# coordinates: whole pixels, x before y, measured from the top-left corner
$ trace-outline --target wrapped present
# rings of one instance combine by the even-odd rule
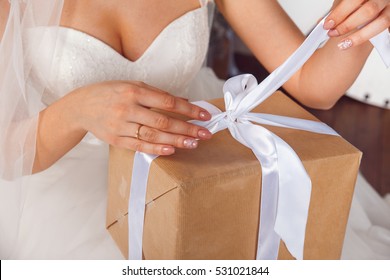
[[[175,155],[157,158],[151,163],[147,187],[142,246],[144,259],[255,259],[258,250],[259,236],[261,229],[261,203],[268,202],[267,197],[262,198],[262,169],[259,161],[251,150],[234,139],[226,129],[215,134],[211,140],[201,143],[196,150],[178,150]],[[298,156],[311,180],[310,204],[305,225],[303,259],[336,259],[340,257],[355,182],[361,157],[361,153],[341,137],[264,124],[262,125],[289,144]],[[128,223],[129,198],[134,155],[133,151],[110,147],[109,194],[107,216],[107,228],[126,258],[128,255],[128,239],[133,229]],[[314,117],[282,93],[278,91],[253,110],[254,113],[270,114],[316,121]],[[289,259],[293,258],[282,239],[278,253],[278,259]],[[224,105],[222,98],[210,102],[223,110]],[[297,198],[284,197],[284,201],[298,199],[305,194],[295,189]],[[292,212],[285,214],[284,221],[297,217]],[[292,167],[289,176],[293,177],[298,176]],[[285,205],[277,205],[281,209]],[[269,227],[266,223],[263,228]]]
[[[216,134],[212,140],[202,143],[196,151],[180,150],[174,156],[157,158],[153,156],[115,148],[110,148],[109,195],[107,218],[107,227],[125,256],[134,259],[286,259],[294,257],[298,259],[336,259],[340,257],[345,230],[356,177],[362,154],[334,132],[281,93],[272,95],[279,88],[300,68],[321,44],[329,38],[323,27],[324,18],[294,53],[259,85],[249,74],[227,80],[224,87],[226,109],[220,100],[212,101],[216,107],[206,102],[198,103],[212,113],[212,119],[204,123],[196,122]],[[390,61],[390,47],[389,34],[386,30],[371,40],[386,64]]]
[[[174,156],[157,158],[153,156],[115,148],[110,148],[109,193],[107,227],[125,256],[134,259],[286,259],[294,257],[298,259],[336,259],[340,257],[345,230],[356,177],[362,154],[334,132],[281,93],[272,94],[298,70],[319,46],[328,38],[327,31],[323,29],[323,19],[313,30],[302,45],[279,67],[260,84],[250,74],[232,78],[225,83],[224,107],[222,99],[211,102],[218,107],[206,102],[197,103],[213,113],[212,120],[202,123],[197,121],[215,134],[212,140],[202,143],[196,151],[180,150]],[[386,40],[379,40],[385,44]]]

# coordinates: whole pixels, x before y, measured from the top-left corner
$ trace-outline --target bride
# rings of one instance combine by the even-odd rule
[[[222,83],[207,69],[202,67],[207,50],[213,2],[205,0],[134,0],[130,1],[76,0],[0,0],[0,129],[0,258],[21,259],[118,259],[122,256],[105,229],[106,188],[108,144],[133,150],[162,155],[171,155],[178,149],[196,149],[199,140],[211,139],[210,132],[201,127],[165,116],[151,109],[159,109],[182,114],[192,119],[207,120],[211,117],[208,112],[188,102],[188,99],[208,99],[220,96]],[[339,99],[356,78],[372,48],[369,39],[390,26],[390,0],[345,0],[338,3],[324,24],[332,38],[283,86],[299,101],[311,107],[327,109]],[[271,71],[281,64],[302,42],[304,37],[285,14],[276,1],[256,1],[215,0],[217,6],[235,30],[266,68]],[[359,252],[358,258],[390,258],[389,232],[378,224],[376,231],[367,220],[364,225],[349,228],[344,250],[344,258],[355,258],[353,247]],[[353,207],[351,216],[365,212],[366,205]],[[368,185],[361,192],[373,190]]]

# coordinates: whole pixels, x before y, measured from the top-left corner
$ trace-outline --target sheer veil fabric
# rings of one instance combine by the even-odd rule
[[[17,215],[9,213],[19,213],[19,218],[23,210],[23,187],[28,181],[27,177],[23,178],[22,176],[31,174],[35,151],[35,143],[38,115],[44,106],[40,101],[44,89],[44,85],[40,86],[36,83],[30,83],[34,78],[31,70],[34,60],[32,55],[35,50],[24,44],[23,35],[28,29],[40,26],[59,26],[63,4],[63,0],[9,0],[10,8],[4,33],[0,45],[0,170],[0,197],[7,188],[7,200],[3,199],[0,205],[0,248],[13,248],[9,244],[14,242],[18,235],[18,228],[19,220]],[[45,36],[45,28],[34,38],[36,42],[35,46],[41,47],[40,43]],[[0,258],[6,258],[9,253],[1,249]]]

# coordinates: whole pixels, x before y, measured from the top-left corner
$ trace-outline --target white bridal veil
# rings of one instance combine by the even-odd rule
[[[0,206],[0,258],[5,258],[12,252],[4,252],[4,248],[13,248],[8,245],[17,239],[19,218],[23,210],[23,191],[27,178],[22,178],[23,175],[31,174],[35,151],[35,142],[37,131],[38,114],[44,108],[41,99],[44,88],[44,83],[38,81],[32,74],[35,47],[41,47],[40,43],[45,35],[46,26],[58,26],[62,10],[63,0],[9,0],[10,4],[8,18],[0,18],[2,22],[7,21],[4,33],[0,43],[0,195],[10,199],[2,199]],[[33,28],[40,28],[34,37],[34,44],[24,44],[25,31]],[[35,46],[33,50],[27,46]],[[9,7],[8,3],[2,6]],[[3,246],[6,242],[7,246]]]

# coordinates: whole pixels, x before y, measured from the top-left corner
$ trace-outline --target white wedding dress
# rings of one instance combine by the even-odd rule
[[[46,49],[37,49],[34,64],[34,79],[31,83],[41,82],[48,85],[42,99],[45,104],[49,105],[74,89],[92,83],[110,80],[139,80],[177,95],[194,99],[207,99],[221,97],[223,82],[217,78],[210,69],[202,67],[206,55],[209,39],[210,7],[203,2],[201,7],[187,13],[170,23],[158,36],[142,56],[135,61],[129,61],[106,44],[91,36],[73,29],[60,27],[58,39],[46,37],[45,45],[55,51],[55,63],[47,68]],[[89,133],[81,143],[46,171],[32,176],[25,191],[24,203],[16,245],[0,236],[0,259],[122,259],[123,257],[105,227],[107,192],[108,146]],[[362,183],[357,186],[358,199],[354,199],[343,255],[344,258],[390,258],[390,207],[380,197],[376,197],[371,187]],[[34,34],[37,30],[30,30],[27,35],[33,43]],[[0,201],[8,198],[5,190],[1,189]],[[379,213],[367,212],[367,209],[378,209]],[[11,214],[2,212],[0,218]]]

